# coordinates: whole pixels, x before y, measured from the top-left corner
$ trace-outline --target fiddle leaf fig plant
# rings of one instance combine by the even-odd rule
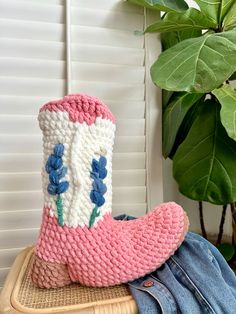
[[[180,192],[189,198],[198,201],[201,206],[203,201],[224,206],[224,214],[228,204],[230,204],[233,223],[234,245],[236,241],[236,211],[235,207],[236,197],[236,92],[231,82],[236,78],[236,0],[194,0],[199,9],[189,8],[186,2],[177,0],[169,1],[139,0],[130,0],[128,1],[155,10],[162,11],[161,20],[158,14],[156,22],[146,28],[145,33],[161,33],[163,51],[151,67],[150,71],[153,83],[162,88],[163,94],[163,157],[173,159],[173,175],[178,184]],[[202,212],[199,218],[203,219]],[[205,228],[203,223],[201,228]]]

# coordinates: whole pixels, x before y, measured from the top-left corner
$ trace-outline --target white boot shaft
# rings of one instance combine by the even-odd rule
[[[60,196],[62,203],[62,218],[63,224],[74,228],[95,225],[106,214],[111,212],[112,204],[112,153],[114,141],[115,124],[111,120],[100,117],[96,117],[95,121],[90,126],[85,122],[71,122],[68,111],[56,111],[42,110],[39,115],[39,123],[43,133],[43,139],[44,163],[42,171],[43,188],[44,196],[44,206],[50,209],[50,215],[58,217],[57,194],[53,195],[48,192],[50,182],[50,174],[46,170],[46,165],[50,156],[54,154],[55,147],[64,147],[62,158],[63,166],[67,168],[67,172],[60,182],[67,181],[69,185],[65,192],[61,193]],[[98,172],[99,165],[101,165],[103,171],[108,173],[102,174],[100,178]],[[104,190],[98,196],[100,190]]]

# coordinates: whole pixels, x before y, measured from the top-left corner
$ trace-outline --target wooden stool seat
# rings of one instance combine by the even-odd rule
[[[34,247],[29,247],[18,254],[8,275],[4,286],[0,296],[0,314],[21,313],[43,314],[52,313],[59,313],[64,314],[68,313],[89,314],[137,314],[138,312],[136,304],[126,284],[107,288],[91,288],[82,286],[79,284],[72,284],[63,288],[53,289],[43,289],[37,288],[32,284],[30,276],[30,271],[34,255]]]

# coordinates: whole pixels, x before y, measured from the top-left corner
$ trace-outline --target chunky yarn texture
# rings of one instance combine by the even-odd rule
[[[112,155],[115,127],[115,118],[106,106],[97,98],[81,94],[65,96],[62,100],[50,102],[42,107],[39,114],[39,123],[43,132],[44,164],[42,171],[44,201],[43,218],[35,252],[35,259],[32,270],[32,279],[35,285],[44,288],[52,288],[61,287],[72,282],[79,282],[84,285],[96,287],[110,286],[127,282],[138,278],[153,271],[164,263],[175,251],[183,241],[188,228],[188,220],[186,214],[180,206],[172,202],[159,205],[146,215],[135,220],[125,221],[113,220],[111,215],[112,203]]]

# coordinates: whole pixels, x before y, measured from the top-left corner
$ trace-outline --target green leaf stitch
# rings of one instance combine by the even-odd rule
[[[100,215],[100,210],[99,212],[97,204],[94,208],[90,217],[89,224],[89,228],[91,228],[94,223],[96,218]]]

